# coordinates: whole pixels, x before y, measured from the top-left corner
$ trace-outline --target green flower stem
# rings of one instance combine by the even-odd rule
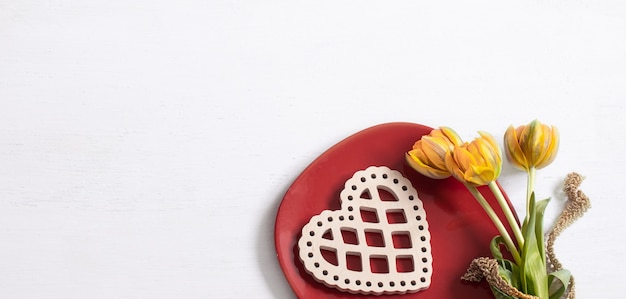
[[[532,193],[534,190],[535,179],[536,169],[535,167],[530,167],[528,171],[527,182],[527,201],[526,199],[527,207],[527,213],[531,212],[530,211],[530,197]]]
[[[487,214],[490,218],[504,240],[506,246],[509,251],[512,255],[515,261],[515,263],[519,265],[521,263],[521,259],[520,254],[514,244],[510,236],[499,218],[495,212],[489,204],[484,197],[478,190],[475,186],[469,184],[465,184],[467,188],[477,200]]]
[[[526,225],[530,216],[531,208],[530,203],[530,199],[531,195],[534,191],[535,179],[536,169],[533,165],[528,169],[527,182],[527,187],[526,208],[526,214],[525,219],[523,223],[524,227]]]
[[[524,238],[521,229],[510,208],[506,201],[502,192],[494,180],[488,184],[490,189],[495,196],[500,206],[504,213],[509,224],[512,229],[517,241],[519,248],[523,248],[524,244]]]

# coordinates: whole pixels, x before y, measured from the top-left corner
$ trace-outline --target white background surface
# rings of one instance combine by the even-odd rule
[[[333,144],[362,129],[384,122],[407,121],[433,126],[450,125],[469,141],[482,129],[501,139],[506,126],[524,124],[536,118],[559,127],[562,137],[560,154],[552,165],[539,172],[538,193],[555,198],[549,212],[553,217],[563,200],[559,185],[567,172],[576,171],[588,177],[581,188],[592,198],[593,209],[563,235],[556,245],[557,254],[577,278],[579,298],[619,298],[623,287],[625,198],[623,188],[626,142],[623,124],[626,95],[626,5],[621,1],[383,1],[286,1],[0,0],[0,298],[294,298],[275,258],[273,239],[274,214],[286,189],[307,164]],[[524,196],[524,175],[506,168],[501,181],[512,198]],[[513,200],[521,212],[524,202]]]

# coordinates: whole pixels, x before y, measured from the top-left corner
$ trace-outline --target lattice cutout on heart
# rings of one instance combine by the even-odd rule
[[[379,167],[372,166],[364,170],[358,171],[346,183],[340,195],[341,209],[336,211],[326,210],[315,216],[303,227],[301,236],[298,242],[299,256],[306,269],[317,281],[345,292],[367,294],[400,294],[416,292],[428,288],[431,282],[432,266],[432,256],[430,242],[430,235],[423,205],[410,181],[402,176],[399,172],[383,166]]]

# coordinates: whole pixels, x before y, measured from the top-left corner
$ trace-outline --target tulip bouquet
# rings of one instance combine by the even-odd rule
[[[559,299],[567,292],[571,276],[569,272],[561,267],[555,269],[546,253],[546,243],[544,239],[543,226],[544,211],[550,199],[536,200],[534,191],[536,171],[550,164],[555,158],[559,143],[559,133],[555,127],[546,125],[536,120],[528,124],[516,128],[510,126],[504,136],[504,145],[506,156],[513,166],[527,172],[526,217],[520,225],[517,221],[496,181],[502,170],[502,157],[501,150],[493,136],[485,132],[479,132],[479,137],[470,142],[464,142],[455,131],[447,127],[442,127],[433,130],[414,144],[412,149],[406,153],[406,160],[411,167],[420,173],[431,178],[438,179],[453,177],[464,184],[484,210],[495,226],[500,234],[491,241],[490,247],[499,280],[514,288],[514,292],[505,292],[490,282],[494,295],[498,298],[528,298]],[[499,207],[492,207],[477,187],[486,185],[497,201]],[[500,219],[496,213],[495,208],[501,209],[506,219]],[[507,222],[512,232],[511,237],[503,222]],[[502,245],[509,254],[503,254]]]

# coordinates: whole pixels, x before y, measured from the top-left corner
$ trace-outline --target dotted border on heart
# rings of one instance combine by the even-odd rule
[[[342,209],[335,211],[326,210],[312,218],[302,229],[302,235],[298,241],[299,257],[307,270],[317,281],[346,292],[365,294],[398,294],[411,293],[426,289],[430,286],[432,271],[432,257],[428,224],[422,202],[418,197],[417,192],[408,179],[404,178],[401,173],[384,166],[372,166],[364,170],[358,171],[346,183],[340,195]],[[369,259],[385,259],[388,269],[385,273],[373,272]],[[383,246],[370,246],[365,235],[368,231],[382,235]],[[349,255],[360,257],[361,271],[348,269]],[[410,245],[397,248],[394,243],[394,237],[399,235],[408,236]],[[406,222],[390,224],[389,213],[403,213]],[[357,242],[346,244],[342,237],[342,231],[352,231],[356,236]],[[413,267],[409,271],[399,268],[397,263],[398,259],[412,259]],[[397,201],[382,200],[374,190],[384,190],[393,195]],[[376,214],[377,222],[365,222],[361,210]],[[337,266],[324,259],[323,250],[334,252]],[[360,198],[364,192],[370,194],[371,198]],[[328,233],[332,235],[331,240],[321,237]]]

